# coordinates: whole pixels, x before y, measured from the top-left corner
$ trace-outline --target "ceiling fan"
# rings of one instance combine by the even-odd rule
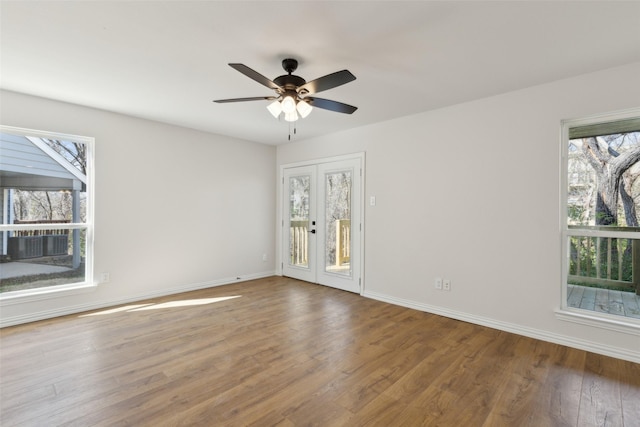
[[[277,119],[283,113],[285,121],[294,122],[300,117],[305,119],[314,107],[341,113],[350,114],[357,110],[357,107],[335,101],[309,96],[319,92],[334,88],[352,81],[357,78],[347,70],[338,71],[308,82],[301,77],[291,74],[297,69],[298,61],[294,59],[288,58],[282,61],[282,67],[288,74],[282,75],[271,80],[243,64],[235,63],[229,63],[231,67],[250,78],[276,92],[276,96],[268,96],[215,100],[216,103],[225,103],[264,100],[273,101],[267,108]]]

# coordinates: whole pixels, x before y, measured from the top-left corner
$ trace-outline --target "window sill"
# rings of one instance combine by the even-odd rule
[[[49,287],[7,292],[0,295],[0,306],[4,306],[16,304],[28,303],[28,302],[44,300],[78,294],[91,292],[98,288],[96,283],[81,282],[83,283],[79,283]]]
[[[583,310],[575,309],[560,309],[556,311],[556,317],[562,320],[580,324],[614,331],[629,334],[640,336],[640,319],[631,318],[627,317],[615,316]]]

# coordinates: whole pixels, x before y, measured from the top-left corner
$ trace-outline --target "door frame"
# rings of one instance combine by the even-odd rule
[[[276,195],[277,199],[276,248],[276,275],[283,276],[283,242],[285,230],[284,229],[284,214],[283,210],[284,200],[283,201],[284,173],[285,169],[308,166],[312,166],[327,163],[349,160],[359,160],[361,165],[360,194],[359,200],[353,202],[360,204],[360,219],[359,217],[360,229],[359,238],[356,243],[360,245],[360,259],[358,271],[352,272],[358,277],[359,283],[360,295],[364,295],[365,285],[364,269],[365,261],[365,249],[364,245],[366,228],[364,223],[365,213],[365,152],[357,152],[357,153],[335,156],[279,165],[278,183]]]

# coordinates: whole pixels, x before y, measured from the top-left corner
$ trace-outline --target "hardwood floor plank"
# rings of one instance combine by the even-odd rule
[[[149,300],[0,330],[0,424],[10,426],[211,426],[379,426],[589,426],[612,425],[637,427],[640,416],[640,365],[634,364],[368,299],[346,292],[281,277],[274,277]]]
[[[628,374],[621,376],[620,392],[621,396],[623,425],[630,426],[635,423],[640,425],[640,364],[636,364],[628,362],[624,362],[621,371]]]
[[[515,360],[511,367],[511,372],[498,397],[498,402],[494,405],[485,422],[486,426],[497,425],[536,426],[541,425],[551,425],[551,418],[548,411],[542,411],[538,413],[533,413],[530,408],[535,405],[544,406],[539,402],[547,397],[539,393],[544,387],[546,375],[549,371],[549,362],[555,345],[523,337],[519,340],[514,352]]]
[[[583,425],[614,426],[623,426],[622,411],[622,404],[620,392],[620,385],[619,368],[623,365],[622,361],[612,359],[589,353],[586,357],[582,387],[578,424]]]
[[[350,375],[349,380],[350,385],[346,387],[342,395],[338,396],[339,404],[351,411],[356,413],[375,399],[414,367],[416,363],[423,359],[427,351],[426,347],[422,345],[417,345],[404,351],[402,356],[398,357],[398,355],[393,352],[386,353],[377,360],[375,364],[370,362],[366,366],[366,375],[358,375],[358,381],[353,381],[356,375]],[[374,364],[378,366],[373,368]]]
[[[372,400],[355,414],[354,418],[350,419],[351,425],[358,426],[372,426],[376,425],[383,426],[390,426],[395,425],[401,415],[407,408],[406,403],[397,400],[381,394]]]
[[[533,405],[539,408],[533,412],[540,414],[541,419],[554,426],[577,426],[578,414],[582,384],[582,376],[575,374],[583,370],[586,356],[585,352],[561,346],[554,346],[551,352],[551,357],[547,366],[547,370],[543,385],[537,395],[538,397]]]

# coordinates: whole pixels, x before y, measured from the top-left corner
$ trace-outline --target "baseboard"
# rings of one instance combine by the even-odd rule
[[[129,303],[187,292],[252,280],[270,277],[276,274],[274,271],[263,272],[197,283],[182,285],[154,292],[146,293],[130,296],[126,298],[103,301],[96,303],[84,304],[59,308],[21,315],[9,317],[0,317],[0,328],[6,327],[68,315],[106,308]]]
[[[590,341],[584,340],[527,327],[515,324],[504,322],[489,318],[471,315],[467,313],[457,311],[390,296],[372,291],[365,291],[362,295],[365,297],[409,308],[475,324],[536,339],[566,346],[636,363],[640,363],[640,353],[626,349],[613,347]]]

